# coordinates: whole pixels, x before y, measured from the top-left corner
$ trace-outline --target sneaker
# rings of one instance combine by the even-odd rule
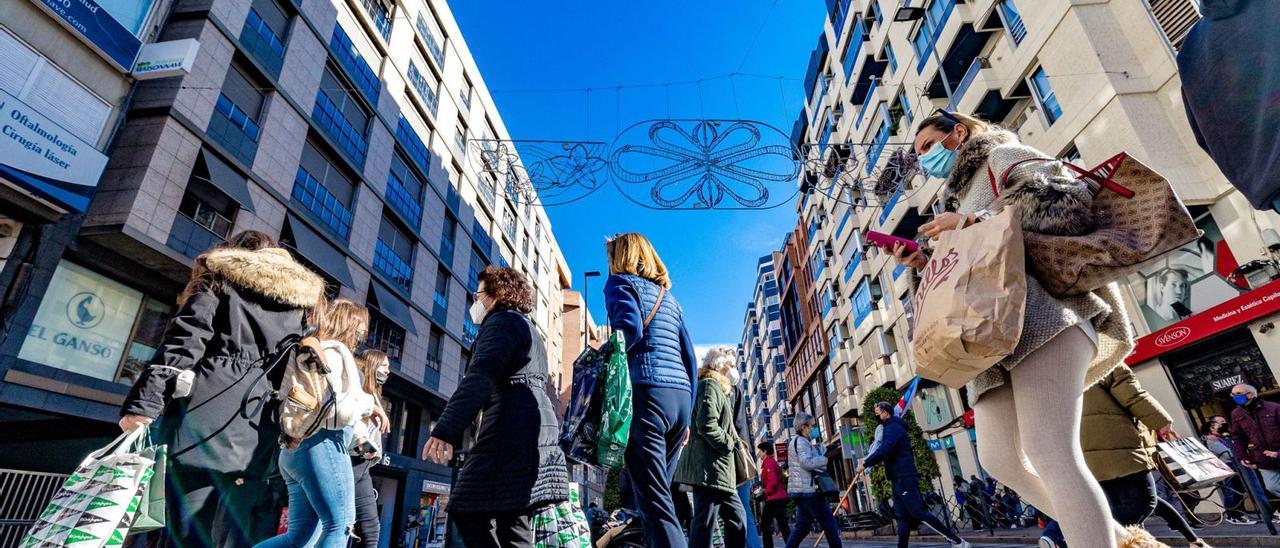
[[[1059,544],[1052,539],[1046,536],[1039,537],[1038,548],[1061,548]]]
[[[1254,525],[1258,523],[1258,521],[1245,517],[1233,518],[1235,517],[1229,517],[1225,519],[1229,524],[1245,526],[1250,525]]]
[[[951,543],[951,548],[971,548],[971,544],[965,540],[961,539],[959,543]]]

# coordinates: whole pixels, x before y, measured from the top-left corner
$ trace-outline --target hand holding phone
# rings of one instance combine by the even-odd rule
[[[892,252],[895,244],[902,244],[908,253],[913,253],[919,249],[919,244],[915,241],[869,230],[866,234],[866,240],[886,251]]]

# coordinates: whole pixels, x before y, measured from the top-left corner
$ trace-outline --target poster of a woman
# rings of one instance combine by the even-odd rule
[[[1239,291],[1216,272],[1217,254],[1222,235],[1210,214],[1206,212],[1197,217],[1197,225],[1205,234],[1196,241],[1171,252],[1131,276],[1130,286],[1150,330],[1158,330],[1238,295]]]

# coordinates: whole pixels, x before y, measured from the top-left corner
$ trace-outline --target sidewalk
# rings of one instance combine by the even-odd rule
[[[1280,536],[1270,536],[1264,524],[1245,526],[1232,525],[1225,523],[1216,527],[1204,527],[1196,532],[1214,548],[1280,547]],[[1025,545],[1036,545],[1041,531],[1037,528],[1022,528],[1020,529],[995,529],[993,537],[985,530],[974,531],[966,529],[960,534],[971,543]],[[1188,545],[1181,535],[1167,527],[1161,519],[1151,519],[1146,522],[1147,529],[1161,541],[1175,548]],[[841,538],[851,540],[868,540],[881,542],[897,540],[893,535],[877,535],[862,533],[845,533]],[[931,542],[943,542],[944,538],[935,534],[916,535],[912,537],[912,541]],[[927,526],[924,530],[932,532]]]

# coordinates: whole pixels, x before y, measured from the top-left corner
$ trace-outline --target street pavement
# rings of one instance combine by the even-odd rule
[[[1237,548],[1280,547],[1280,536],[1270,536],[1264,525],[1240,526],[1224,524],[1214,527],[1205,527],[1196,532],[1214,548]],[[984,530],[974,531],[966,529],[960,533],[975,547],[989,548],[994,547],[1037,547],[1040,529],[1036,528],[996,529],[993,535]],[[855,534],[847,533],[842,536],[843,547],[896,547],[896,538],[891,536],[872,536],[866,533]],[[1159,539],[1174,548],[1187,546],[1187,542],[1179,534],[1169,529],[1160,519],[1151,519],[1146,524],[1148,530]],[[942,538],[926,528],[926,535],[912,534],[911,547],[929,548],[950,547]],[[802,548],[813,548],[817,539],[816,533],[800,544]],[[774,545],[780,547],[785,545],[785,539],[778,538]],[[818,545],[823,548],[827,546],[825,541]]]

